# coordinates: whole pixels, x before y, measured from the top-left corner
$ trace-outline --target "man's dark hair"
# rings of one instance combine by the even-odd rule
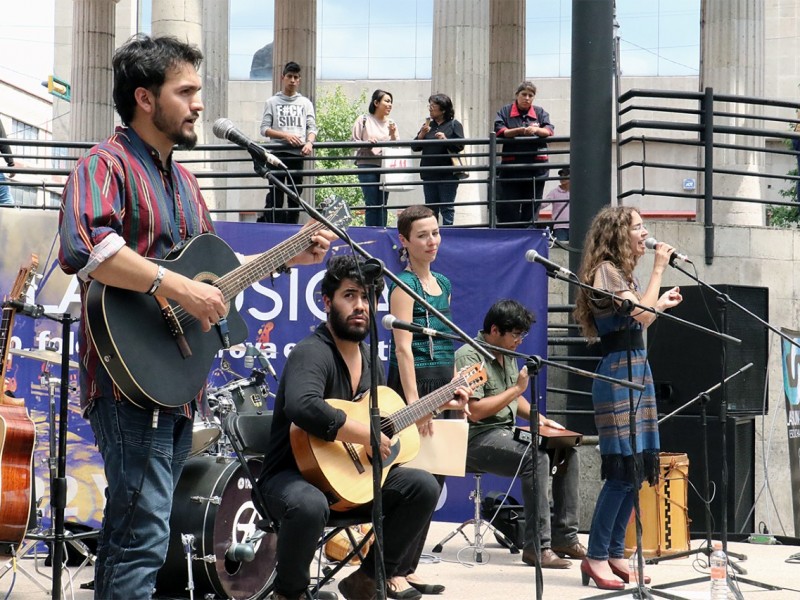
[[[341,256],[335,256],[329,259],[326,266],[326,271],[321,283],[321,291],[322,295],[332,299],[344,279],[350,279],[365,287],[364,281],[362,275],[363,261],[357,259],[352,255],[343,255]],[[379,278],[376,282],[376,292],[378,296],[382,293],[384,285],[383,279]]]
[[[286,63],[283,69],[282,73],[283,77],[289,73],[294,73],[301,74],[301,67],[297,62],[291,61]]]
[[[176,38],[168,36],[152,38],[144,34],[136,34],[115,52],[112,63],[113,67],[113,98],[116,111],[125,125],[129,125],[133,119],[136,105],[135,90],[141,87],[149,90],[158,97],[165,81],[168,71],[184,63],[188,63],[198,69],[203,59],[203,54],[197,47],[180,41]]]
[[[495,302],[486,314],[484,319],[483,328],[483,333],[489,333],[493,324],[497,327],[501,335],[509,332],[516,331],[527,333],[535,319],[534,314],[522,304],[512,299],[502,299]]]

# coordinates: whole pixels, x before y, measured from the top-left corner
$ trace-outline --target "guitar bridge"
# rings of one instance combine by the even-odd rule
[[[170,333],[175,339],[177,345],[182,357],[185,359],[192,356],[192,351],[186,339],[182,328],[178,320],[172,307],[166,299],[159,296],[155,296],[156,301],[160,307],[162,316]]]

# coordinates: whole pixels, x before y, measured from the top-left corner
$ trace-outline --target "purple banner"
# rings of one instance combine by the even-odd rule
[[[520,301],[537,314],[537,324],[518,350],[546,357],[547,281],[543,268],[525,262],[524,253],[531,248],[547,256],[546,238],[542,232],[527,230],[442,229],[442,244],[434,269],[448,276],[453,283],[452,310],[454,322],[470,335],[478,333],[486,310],[496,299],[507,297]],[[235,304],[249,326],[248,342],[258,346],[269,358],[279,375],[294,344],[309,334],[324,317],[318,287],[325,265],[293,269],[291,273],[255,284],[239,295]],[[39,254],[41,280],[34,300],[52,314],[78,314],[77,283],[59,271],[55,258],[57,214],[33,210],[0,210],[0,236],[8,250],[0,259],[0,287],[5,295],[10,289],[20,265],[28,261],[31,253]],[[10,356],[9,379],[16,395],[24,398],[37,428],[35,459],[36,497],[43,497],[44,512],[48,515],[48,459],[50,455],[49,417],[51,405],[57,413],[59,402],[57,385],[61,376],[59,366],[18,354]],[[97,527],[102,516],[104,476],[89,424],[80,416],[75,384],[70,394],[67,477],[68,481],[67,518]],[[296,226],[218,222],[218,233],[235,251],[247,254],[263,252],[297,231]],[[60,351],[63,337],[57,322],[43,318],[34,320],[18,315],[12,333],[10,348]],[[349,234],[372,255],[383,260],[388,271],[397,272],[403,268],[398,258],[399,242],[395,229],[353,228]],[[460,521],[472,516],[472,507],[468,497],[474,481],[470,478],[449,477],[436,520]],[[245,367],[244,346],[220,352],[208,380],[211,391],[246,378],[251,372]],[[379,354],[382,360],[388,360],[390,332],[379,328]],[[509,482],[506,478],[484,477],[484,490],[506,490]],[[334,242],[331,256],[351,252],[343,241]],[[388,312],[388,299],[385,292],[378,306],[378,319]],[[71,359],[77,360],[76,340],[73,334],[69,346]],[[539,376],[539,398],[543,398],[546,375]],[[68,376],[74,385],[78,374],[71,371]],[[521,500],[517,485],[512,495]],[[269,381],[274,393],[278,384]]]

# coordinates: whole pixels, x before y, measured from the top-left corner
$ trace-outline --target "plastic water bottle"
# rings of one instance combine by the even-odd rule
[[[727,571],[727,557],[722,548],[721,543],[716,542],[713,547],[713,551],[710,556],[709,563],[710,561],[711,600],[727,600],[728,596]]]

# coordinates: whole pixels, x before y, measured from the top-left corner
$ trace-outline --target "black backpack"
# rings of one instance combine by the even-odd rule
[[[523,507],[515,498],[498,491],[491,491],[483,499],[481,505],[482,518],[487,521],[494,519],[492,523],[507,539],[495,533],[495,537],[501,545],[514,551],[524,547],[524,539],[525,523]]]

